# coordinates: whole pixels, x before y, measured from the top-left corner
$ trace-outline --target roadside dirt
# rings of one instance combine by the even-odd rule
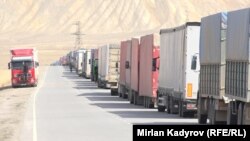
[[[34,92],[36,88],[37,87],[26,87],[24,88],[18,88],[12,89],[0,90],[0,141],[19,141],[20,138],[21,128],[24,118],[26,110],[28,107],[28,102],[30,98],[30,97]],[[46,68],[47,67],[43,66],[39,68],[40,76],[40,81],[44,74]]]

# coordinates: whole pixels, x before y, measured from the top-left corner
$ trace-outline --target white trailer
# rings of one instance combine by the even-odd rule
[[[166,108],[168,113],[172,113],[174,114],[179,113],[180,116],[186,116],[190,114],[192,115],[197,112],[196,102],[197,98],[198,82],[199,71],[200,67],[199,62],[199,50],[200,28],[200,23],[196,22],[189,22],[184,25],[179,27],[169,29],[165,29],[160,31],[160,61],[159,80],[159,84],[157,93],[158,109],[159,112],[163,112]]]
[[[99,48],[98,57],[99,58],[98,63],[98,87],[107,88],[111,88],[111,92],[117,92],[118,88],[117,81],[118,83],[119,75],[119,71],[120,53],[120,49],[119,45],[113,44],[109,44]]]
[[[88,79],[90,78],[91,70],[91,50],[86,50],[86,51],[83,56],[83,63],[82,68],[83,72],[83,76]]]
[[[199,81],[198,112],[198,120],[200,124],[206,124],[208,118],[210,124],[221,124],[226,123],[227,117],[227,108],[228,100],[225,96],[225,63],[226,65],[225,59],[226,41],[227,19],[227,13],[223,12],[205,17],[201,19],[200,50],[200,64],[201,64]]]
[[[225,95],[231,99],[231,101],[228,105],[228,124],[235,124],[233,118],[239,124],[250,124],[250,75],[249,71],[250,67],[250,40],[249,36],[250,22],[250,8],[234,11],[228,13],[228,28],[227,32],[226,55],[226,70]]]
[[[83,64],[83,56],[86,51],[85,49],[80,49],[76,51],[76,71],[79,76],[82,76],[83,74],[82,66]]]

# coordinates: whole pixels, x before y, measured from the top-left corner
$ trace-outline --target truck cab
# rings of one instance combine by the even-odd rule
[[[11,52],[11,60],[9,64],[8,63],[8,67],[11,71],[11,79],[12,87],[23,86],[37,86],[38,80],[38,71],[39,63],[37,57],[37,55],[35,49],[12,49]]]

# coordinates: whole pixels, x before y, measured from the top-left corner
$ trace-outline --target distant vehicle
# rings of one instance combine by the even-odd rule
[[[83,63],[84,54],[86,51],[86,49],[80,49],[75,52],[76,54],[76,62],[74,63],[76,63],[75,67],[76,71],[79,76],[83,76],[83,71],[82,67]]]
[[[39,65],[37,52],[35,48],[25,48],[21,49],[12,49],[10,50],[11,56],[11,61],[8,65],[8,68],[11,69],[11,79],[12,87],[23,86],[37,86],[38,82],[38,76],[39,72],[38,71],[38,67]]]
[[[98,78],[98,49],[92,49],[91,52],[91,81],[97,82]]]
[[[117,92],[118,88],[117,81],[118,83],[119,75],[119,69],[120,49],[119,45],[115,44],[107,44],[109,45],[105,45],[99,48],[98,55],[98,87],[107,88],[111,88],[111,93]]]
[[[91,68],[91,50],[87,50],[84,52],[83,59],[82,67],[83,77],[84,77],[88,79],[90,78]]]
[[[160,53],[160,66],[159,75],[158,98],[158,111],[163,112],[166,108],[168,113],[177,114],[182,117],[196,114],[197,110],[196,102],[197,102],[198,81],[199,75],[200,66],[199,61],[199,53],[200,31],[200,23],[196,22],[189,22],[184,25],[179,27],[168,29],[164,29],[160,31],[161,40]]]

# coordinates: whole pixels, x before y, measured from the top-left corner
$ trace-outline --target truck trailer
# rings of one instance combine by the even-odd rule
[[[179,114],[182,118],[188,115],[192,115],[196,114],[197,110],[196,103],[197,99],[198,81],[200,65],[199,64],[199,51],[200,29],[200,22],[189,22],[179,27],[168,29],[164,29],[160,31],[160,58],[159,81],[159,85],[157,93],[158,105],[158,112],[164,112],[167,108],[167,112],[173,114]]]
[[[97,82],[98,78],[98,49],[91,49],[91,81]]]
[[[83,59],[82,67],[83,73],[83,77],[87,78],[88,80],[90,78],[91,68],[91,50],[87,50],[84,52]]]
[[[151,34],[149,35],[143,36],[140,38],[139,59],[139,88],[138,95],[132,96],[132,99],[135,98],[135,103],[139,105],[143,105],[144,107],[151,108],[155,107],[157,99],[158,76],[159,66],[159,35],[155,34]]]
[[[200,45],[200,73],[199,80],[198,103],[198,122],[201,124],[206,124],[208,118],[210,124],[219,124],[226,123],[228,98],[225,97],[225,67],[226,41],[227,19],[227,13],[223,12],[205,17],[201,19]]]
[[[111,88],[111,93],[117,93],[118,89],[118,87],[117,83],[119,78],[119,74],[120,50],[120,46],[116,44],[108,44],[103,46],[102,45],[99,49],[98,54],[98,87],[105,88]]]
[[[83,71],[82,67],[83,63],[84,54],[86,51],[86,49],[80,49],[76,51],[76,56],[75,54],[76,58],[76,68],[75,68],[77,73],[79,76],[83,76]]]
[[[129,96],[130,102],[131,103],[135,104],[136,105],[140,103],[138,103],[139,95],[139,39],[135,38],[132,38],[132,42],[131,55],[131,59],[132,61],[130,62],[131,70],[130,74],[131,80],[131,84],[130,88],[131,88]]]
[[[39,75],[38,69],[39,65],[37,51],[35,48],[21,48],[19,49],[12,49],[10,50],[11,56],[11,60],[9,64],[8,63],[8,68],[11,69],[11,82],[13,89],[14,87],[23,86],[37,86],[38,82],[38,73]]]
[[[250,124],[250,78],[249,70],[250,66],[250,52],[249,54],[250,46],[249,30],[250,28],[250,8],[229,12],[228,15],[227,39],[226,46],[226,62],[225,91],[225,95],[230,99],[230,103],[228,104],[227,117],[227,124]]]

